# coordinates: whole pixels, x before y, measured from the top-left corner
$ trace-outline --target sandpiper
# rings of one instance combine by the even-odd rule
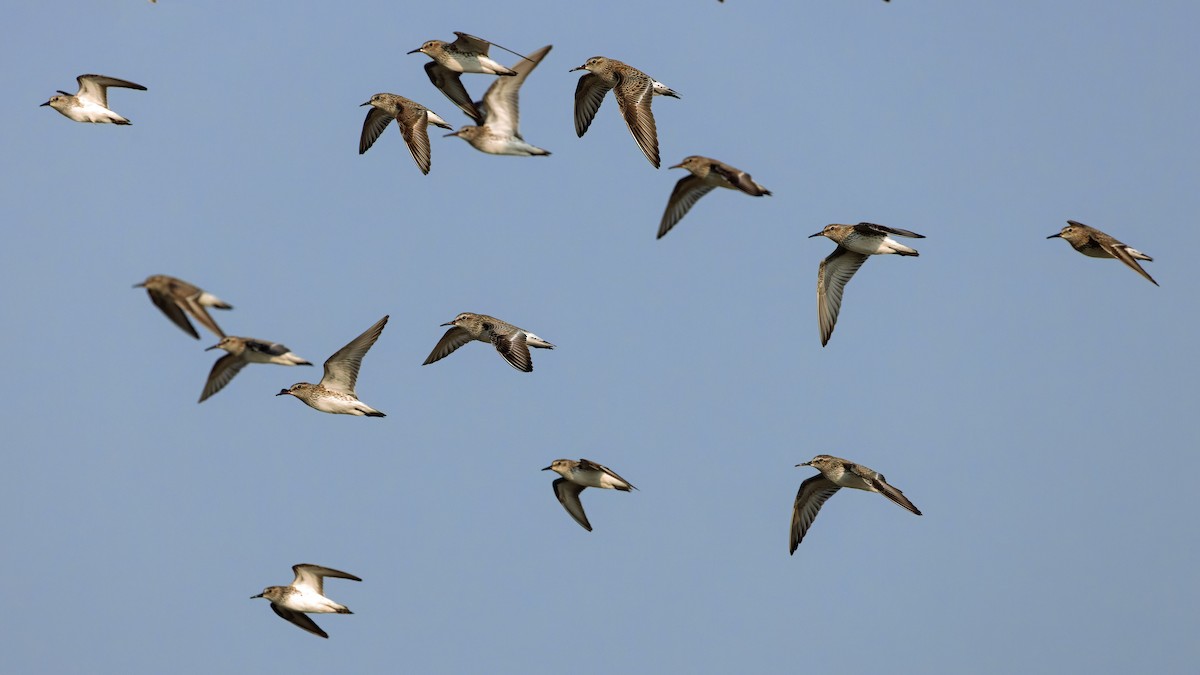
[[[431,163],[431,151],[427,129],[429,123],[447,129],[453,129],[447,122],[431,110],[411,100],[398,95],[387,93],[378,93],[360,106],[372,106],[365,119],[360,138],[359,154],[365,153],[382,133],[394,118],[413,157],[423,174],[429,174]]]
[[[282,389],[276,396],[290,394],[316,410],[333,414],[347,414],[361,416],[384,417],[384,413],[374,409],[359,400],[355,392],[355,384],[363,357],[379,337],[389,318],[386,314],[382,319],[335,353],[324,364],[324,375],[319,384],[297,383],[288,389]]]
[[[612,89],[619,108],[626,121],[631,133],[652,165],[659,168],[660,161],[655,121],[651,110],[652,96],[661,95],[680,98],[677,93],[644,73],[620,61],[596,55],[570,71],[585,70],[590,71],[581,77],[576,87],[574,115],[577,135],[582,138],[590,125],[607,92]]]
[[[801,484],[795,500],[791,524],[790,553],[794,553],[825,501],[841,488],[845,487],[880,493],[918,516],[923,515],[898,489],[888,484],[883,475],[869,468],[838,457],[822,454],[796,466],[811,466],[822,473],[807,479]]]
[[[425,65],[425,70],[431,82],[458,107],[478,124],[483,124],[484,116],[462,84],[460,74],[468,73],[493,74],[503,76],[516,76],[518,71],[505,67],[487,56],[491,43],[480,38],[456,31],[457,39],[452,43],[435,40],[428,41],[422,47],[407,53],[424,53],[434,60]],[[527,60],[525,56],[496,45]]]
[[[566,511],[587,531],[593,531],[580,501],[580,493],[587,487],[607,488],[628,492],[636,488],[609,468],[586,459],[577,461],[566,459],[557,459],[542,470],[553,470],[563,477],[554,481],[552,486],[558,499]]]
[[[460,74],[442,66],[436,62],[430,62],[425,65],[426,73],[433,85],[440,91],[463,112],[477,124],[481,124],[483,120],[483,115],[461,81]]]
[[[499,353],[515,368],[524,372],[529,372],[533,370],[529,347],[554,349],[554,345],[542,339],[531,332],[487,315],[463,312],[452,321],[440,325],[451,326],[435,346],[430,354],[422,365],[431,364],[447,356],[468,342],[475,340],[493,344]]]
[[[309,632],[324,638],[330,637],[305,613],[330,613],[349,614],[353,613],[349,608],[330,599],[323,594],[323,577],[334,577],[362,582],[361,578],[351,574],[330,568],[309,564],[297,564],[292,567],[296,579],[288,586],[269,586],[261,593],[250,598],[268,598],[272,610],[282,618]]]
[[[130,121],[107,107],[107,87],[121,87],[145,91],[146,87],[129,81],[95,74],[86,74],[76,77],[80,87],[75,96],[61,90],[40,106],[49,106],[74,121],[90,123],[109,123],[121,125],[131,125]]]
[[[919,252],[890,238],[888,234],[913,238],[925,238],[911,231],[863,222],[856,225],[840,224],[831,224],[809,237],[824,236],[838,243],[838,247],[819,265],[817,288],[818,319],[822,346],[826,345],[836,323],[845,286],[869,255],[886,254],[896,254],[904,256],[918,256]]]
[[[661,238],[673,228],[699,199],[716,187],[739,190],[754,197],[767,196],[772,194],[769,190],[752,180],[750,174],[715,159],[694,155],[685,158],[681,163],[668,168],[682,168],[686,169],[692,174],[680,179],[671,193],[664,213],[660,222],[657,238]]]
[[[151,275],[144,281],[133,286],[135,288],[145,288],[151,300],[172,322],[196,339],[199,339],[199,334],[186,317],[188,313],[206,328],[223,339],[225,334],[207,312],[206,307],[229,310],[233,307],[213,295],[185,281],[166,275]]]
[[[478,150],[489,154],[523,156],[549,156],[549,152],[525,142],[519,131],[519,119],[518,100],[519,89],[525,79],[553,47],[549,45],[532,53],[529,57],[512,66],[517,76],[499,78],[489,87],[480,106],[483,110],[478,126],[465,126],[446,136],[456,136],[466,141]]]
[[[428,56],[441,66],[456,73],[474,73],[513,76],[517,73],[488,57],[489,49],[494,43],[460,31],[453,31],[457,39],[453,42],[434,40],[427,41],[420,47],[406,53],[411,54],[422,53]],[[524,58],[524,56],[496,44],[499,48]]]
[[[293,353],[284,345],[247,337],[226,336],[217,344],[206,348],[205,352],[219,348],[229,352],[217,360],[211,370],[198,403],[202,402],[222,389],[249,363],[270,363],[288,366],[306,365],[310,366],[314,364]]]
[[[1137,260],[1154,261],[1151,257],[1119,241],[1106,233],[1076,221],[1068,220],[1068,225],[1057,234],[1050,235],[1046,238],[1063,238],[1077,251],[1087,256],[1098,258],[1116,258],[1156,285],[1160,285],[1140,266]]]

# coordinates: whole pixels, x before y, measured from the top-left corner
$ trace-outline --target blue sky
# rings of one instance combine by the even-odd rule
[[[0,493],[6,672],[695,672],[1188,672],[1200,657],[1195,635],[1200,547],[1190,480],[1200,471],[1196,425],[1197,276],[1188,245],[1200,207],[1194,3],[932,1],[564,3],[251,3],[21,3],[6,12],[2,197],[7,439]],[[393,129],[362,157],[356,151],[367,98],[380,91],[407,95],[459,126],[467,119],[428,82],[414,47],[458,29],[524,52],[555,45],[522,89],[521,131],[551,158],[492,157],[435,133],[431,175],[422,176]],[[357,392],[386,419],[324,415],[274,393],[321,370],[252,365],[204,405],[195,404],[215,355],[171,325],[132,284],[159,272],[194,282],[236,306],[215,316],[227,333],[280,341],[317,364],[386,313],[393,318],[364,362]],[[775,195],[757,200],[722,189],[703,198],[663,241],[654,237],[669,192],[683,173],[650,167],[608,99],[584,139],[572,130],[573,68],[595,54],[626,60],[683,95],[654,101],[664,168],[691,154],[711,155],[749,172]],[[872,258],[849,283],[836,333],[820,348],[814,294],[816,267],[834,244],[806,237],[829,223],[871,221],[921,232],[920,258]],[[877,495],[844,490],[828,502],[795,556],[786,554],[792,497],[811,470],[792,466],[824,452],[878,469],[926,514],[918,519]],[[489,313],[534,331],[559,349],[534,352],[534,373],[519,374],[482,343],[421,368],[446,323],[462,310]],[[286,624],[251,594],[291,580],[290,566],[304,561],[349,571],[365,581],[330,580],[325,591],[356,614],[314,617],[332,638],[324,641]],[[595,532],[582,531],[554,500],[546,464],[580,456],[611,466],[640,492],[586,491],[582,497]],[[78,125],[38,104],[90,71],[136,81],[149,91],[111,90],[110,105],[133,126]],[[1157,288],[1117,262],[1085,258],[1050,236],[1072,218],[1094,226],[1151,255]],[[464,84],[479,97],[490,80],[467,74]]]

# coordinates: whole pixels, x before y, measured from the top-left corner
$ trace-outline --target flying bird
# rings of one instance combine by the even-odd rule
[[[217,344],[204,350],[222,349],[228,352],[214,363],[206,382],[201,396],[198,402],[202,402],[223,389],[248,363],[268,363],[289,366],[305,365],[310,366],[314,364],[292,353],[285,345],[246,337],[226,336]]]
[[[77,77],[79,91],[74,95],[61,90],[40,106],[49,106],[74,121],[89,123],[109,123],[121,125],[131,125],[130,121],[108,108],[107,97],[107,87],[119,87],[145,91],[146,87],[129,81],[96,74],[85,74]]]
[[[653,96],[658,95],[680,98],[676,92],[650,77],[645,73],[620,61],[596,55],[570,71],[587,70],[577,83],[575,98],[574,117],[577,136],[583,137],[608,91],[612,89],[620,111],[626,122],[631,133],[650,162],[657,169],[660,165],[660,160],[655,120],[651,108]]]
[[[590,532],[593,528],[587,518],[580,500],[580,493],[587,487],[614,489],[627,492],[636,489],[633,485],[603,465],[582,458],[577,461],[566,459],[556,459],[542,471],[551,470],[563,476],[553,481],[552,486],[556,496],[566,511],[585,529]]]
[[[869,468],[838,457],[822,454],[796,466],[810,466],[822,472],[805,480],[798,490],[794,504],[790,535],[790,553],[794,554],[823,504],[842,487],[880,493],[907,510],[919,516],[923,514],[903,495],[900,490],[888,484],[883,475]]]
[[[498,352],[502,356],[515,368],[524,372],[531,372],[533,368],[529,347],[554,349],[554,345],[542,339],[531,332],[487,315],[464,312],[441,326],[451,326],[439,341],[422,365],[431,364],[447,356],[462,346],[473,340],[493,344]]]
[[[311,613],[328,613],[349,614],[353,613],[349,608],[326,597],[323,591],[323,577],[333,577],[362,582],[360,578],[354,575],[330,568],[309,564],[297,564],[292,567],[296,577],[289,586],[270,586],[250,599],[264,598],[269,600],[271,609],[279,616],[304,630],[324,638],[330,637],[306,614]]]
[[[516,72],[489,58],[488,53],[493,43],[482,38],[455,30],[456,40],[452,42],[437,40],[426,41],[421,47],[407,52],[409,54],[422,53],[430,57],[434,62],[451,71],[459,73],[470,73],[491,74],[503,76],[514,76]],[[526,59],[523,55],[499,45],[494,46]]]
[[[925,238],[911,231],[863,222],[856,225],[840,224],[831,224],[809,237],[824,236],[836,242],[838,246],[819,266],[817,286],[818,319],[822,346],[826,345],[836,324],[845,286],[870,255],[895,254],[906,256],[918,256],[919,252],[892,239],[887,235],[894,235],[913,238]]]
[[[1073,220],[1068,220],[1068,225],[1057,234],[1050,235],[1046,238],[1063,238],[1077,251],[1087,256],[1097,258],[1116,258],[1157,286],[1159,285],[1140,265],[1137,260],[1154,261],[1151,257],[1117,240],[1113,237],[1101,231]]]
[[[483,124],[484,118],[461,82],[460,75],[464,73],[489,74],[508,77],[516,76],[518,71],[506,67],[490,58],[488,52],[492,43],[465,33],[455,31],[457,38],[452,44],[438,40],[431,40],[407,54],[424,53],[433,60],[425,65],[426,74],[436,87],[478,124]],[[530,58],[497,45],[502,49],[528,60]]]
[[[431,110],[420,104],[398,95],[387,93],[378,93],[360,106],[372,106],[366,116],[360,138],[359,154],[365,154],[394,118],[416,163],[423,174],[428,174],[431,166],[431,149],[427,129],[429,123],[447,129],[453,129],[447,122]]]
[[[152,302],[174,323],[181,329],[198,340],[199,334],[187,318],[189,314],[202,325],[219,337],[224,338],[225,334],[207,312],[207,307],[227,310],[233,307],[213,295],[183,280],[165,275],[151,275],[144,281],[133,286],[135,288],[145,288]]]
[[[482,111],[477,119],[478,126],[467,125],[447,135],[462,138],[478,150],[489,154],[523,156],[549,156],[549,152],[525,142],[519,131],[518,93],[525,79],[553,47],[548,45],[534,52],[527,58],[514,65],[515,76],[497,78],[488,89],[482,102],[474,108]]]
[[[750,174],[718,160],[702,156],[694,155],[685,158],[680,164],[674,165],[669,169],[682,168],[687,169],[691,174],[680,179],[671,193],[659,227],[657,238],[661,239],[681,220],[698,200],[716,187],[738,190],[748,195],[757,197],[772,195],[770,191],[753,180]]]
[[[335,353],[324,362],[324,376],[319,384],[297,383],[287,389],[283,389],[275,396],[292,395],[314,409],[331,414],[347,414],[361,416],[384,417],[385,414],[367,405],[359,400],[355,391],[356,381],[363,357],[378,339],[389,318],[386,314],[382,319]]]

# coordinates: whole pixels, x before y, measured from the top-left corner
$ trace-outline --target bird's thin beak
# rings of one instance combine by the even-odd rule
[[[446,134],[444,134],[443,137],[447,137],[458,136],[461,130],[457,131],[456,131]]]
[[[50,105],[50,101],[47,101],[39,105],[39,107],[48,106]]]
[[[1046,237],[1047,239],[1052,238],[1061,238],[1061,233],[1057,233]]]
[[[808,238],[813,238],[815,237],[820,236],[823,234],[823,230],[822,232],[818,232],[809,236]]]
[[[551,470],[552,468],[552,466],[548,466],[542,469],[543,471],[547,470]]]
[[[415,53],[419,53],[421,52],[421,48],[417,48],[406,53],[410,55]]]
[[[811,461],[807,462],[795,465],[797,467],[807,466],[811,466]]]
[[[682,168],[683,166],[683,164],[682,163],[668,167],[668,169]]]
[[[250,597],[250,599],[255,599],[264,597],[262,596],[264,595],[260,593],[260,594],[253,596]]]
[[[586,68],[583,66],[578,66],[580,67],[573,68],[567,72],[574,72],[579,70],[583,70]]]
[[[290,393],[288,389],[281,389],[281,391],[280,392],[275,395],[277,396],[284,395]]]
[[[455,325],[454,322],[449,322],[445,323],[439,325],[441,326],[453,326]]]
[[[219,344],[208,347],[203,351],[208,351],[219,348]]]
[[[369,101],[361,104],[360,103],[360,107],[371,105],[371,102]]]
[[[133,285],[132,284],[132,288],[141,288],[145,286],[144,282],[140,282]]]

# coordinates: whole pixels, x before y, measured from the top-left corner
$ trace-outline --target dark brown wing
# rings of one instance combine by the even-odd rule
[[[918,516],[922,515],[921,511],[909,500],[906,498],[900,490],[888,484],[881,474],[877,478],[871,481],[872,485],[882,494],[894,502]]]
[[[806,479],[802,484],[797,493],[794,504],[790,533],[790,555],[795,552],[818,513],[823,504],[841,488],[821,474]]]
[[[291,585],[298,588],[305,587],[315,590],[320,595],[324,595],[323,586],[323,577],[329,577],[342,578],[361,582],[363,580],[356,576],[336,569],[310,564],[297,564],[292,567],[295,577]]]
[[[306,631],[327,639],[329,635],[324,631],[306,614],[283,607],[274,603],[270,603],[271,609],[279,616]]]
[[[450,100],[478,125],[484,124],[483,116],[475,105],[470,95],[466,90],[461,81],[460,74],[441,65],[434,60],[425,65],[425,70],[431,82]]]
[[[665,210],[661,220],[657,236],[660,239],[671,230],[700,198],[712,190],[714,186],[693,175],[689,174],[678,181],[670,196]]]
[[[554,480],[552,486],[556,496],[566,511],[585,529],[590,532],[592,528],[583,509],[579,496],[585,487],[569,481],[564,478]]]
[[[199,335],[188,319],[186,314],[182,308],[175,302],[173,296],[147,288],[147,293],[152,301],[170,320],[187,333],[196,339],[199,339]]]
[[[855,231],[865,234],[890,234],[912,238],[925,238],[925,236],[917,233],[902,229],[885,226],[873,223],[861,222],[854,226]]]
[[[583,458],[578,461],[581,468],[600,471],[626,484],[634,490],[638,489],[628,481],[609,468],[605,466]]]
[[[426,110],[413,108],[406,106],[401,109],[401,118],[397,120],[405,141],[415,161],[423,174],[428,174],[431,166],[431,148],[427,131],[428,121],[428,114]]]
[[[360,139],[359,153],[363,154],[370,148],[387,127],[393,119],[391,115],[378,108],[372,106],[365,119]]]
[[[709,169],[721,176],[737,189],[751,196],[759,196],[770,195],[771,192],[754,182],[750,174],[722,162],[713,161]]]
[[[850,251],[839,245],[831,254],[820,263],[818,275],[817,292],[818,318],[822,346],[826,345],[836,324],[845,287],[848,282],[867,259],[868,255]]]
[[[577,136],[582,137],[589,127],[605,96],[611,87],[603,82],[597,75],[589,72],[583,75],[578,81],[575,95],[574,118]]]
[[[198,403],[202,402],[222,389],[247,365],[246,361],[229,353],[217,360],[211,370]]]
[[[80,87],[78,94],[80,98],[96,100],[103,106],[107,108],[107,87],[122,87],[145,91],[146,87],[129,81],[96,74],[85,74],[77,77],[77,81]]]
[[[499,353],[515,368],[524,372],[529,372],[533,370],[531,358],[524,332],[516,331],[507,335],[494,335],[493,343]]]
[[[614,95],[631,133],[650,162],[656,168],[660,168],[660,161],[655,120],[651,108],[653,96],[652,82],[648,78],[641,82],[641,86],[632,89],[624,80],[614,88]]]
[[[464,329],[457,326],[449,328],[435,346],[425,361],[422,365],[428,365],[444,358],[472,340],[469,332]]]

